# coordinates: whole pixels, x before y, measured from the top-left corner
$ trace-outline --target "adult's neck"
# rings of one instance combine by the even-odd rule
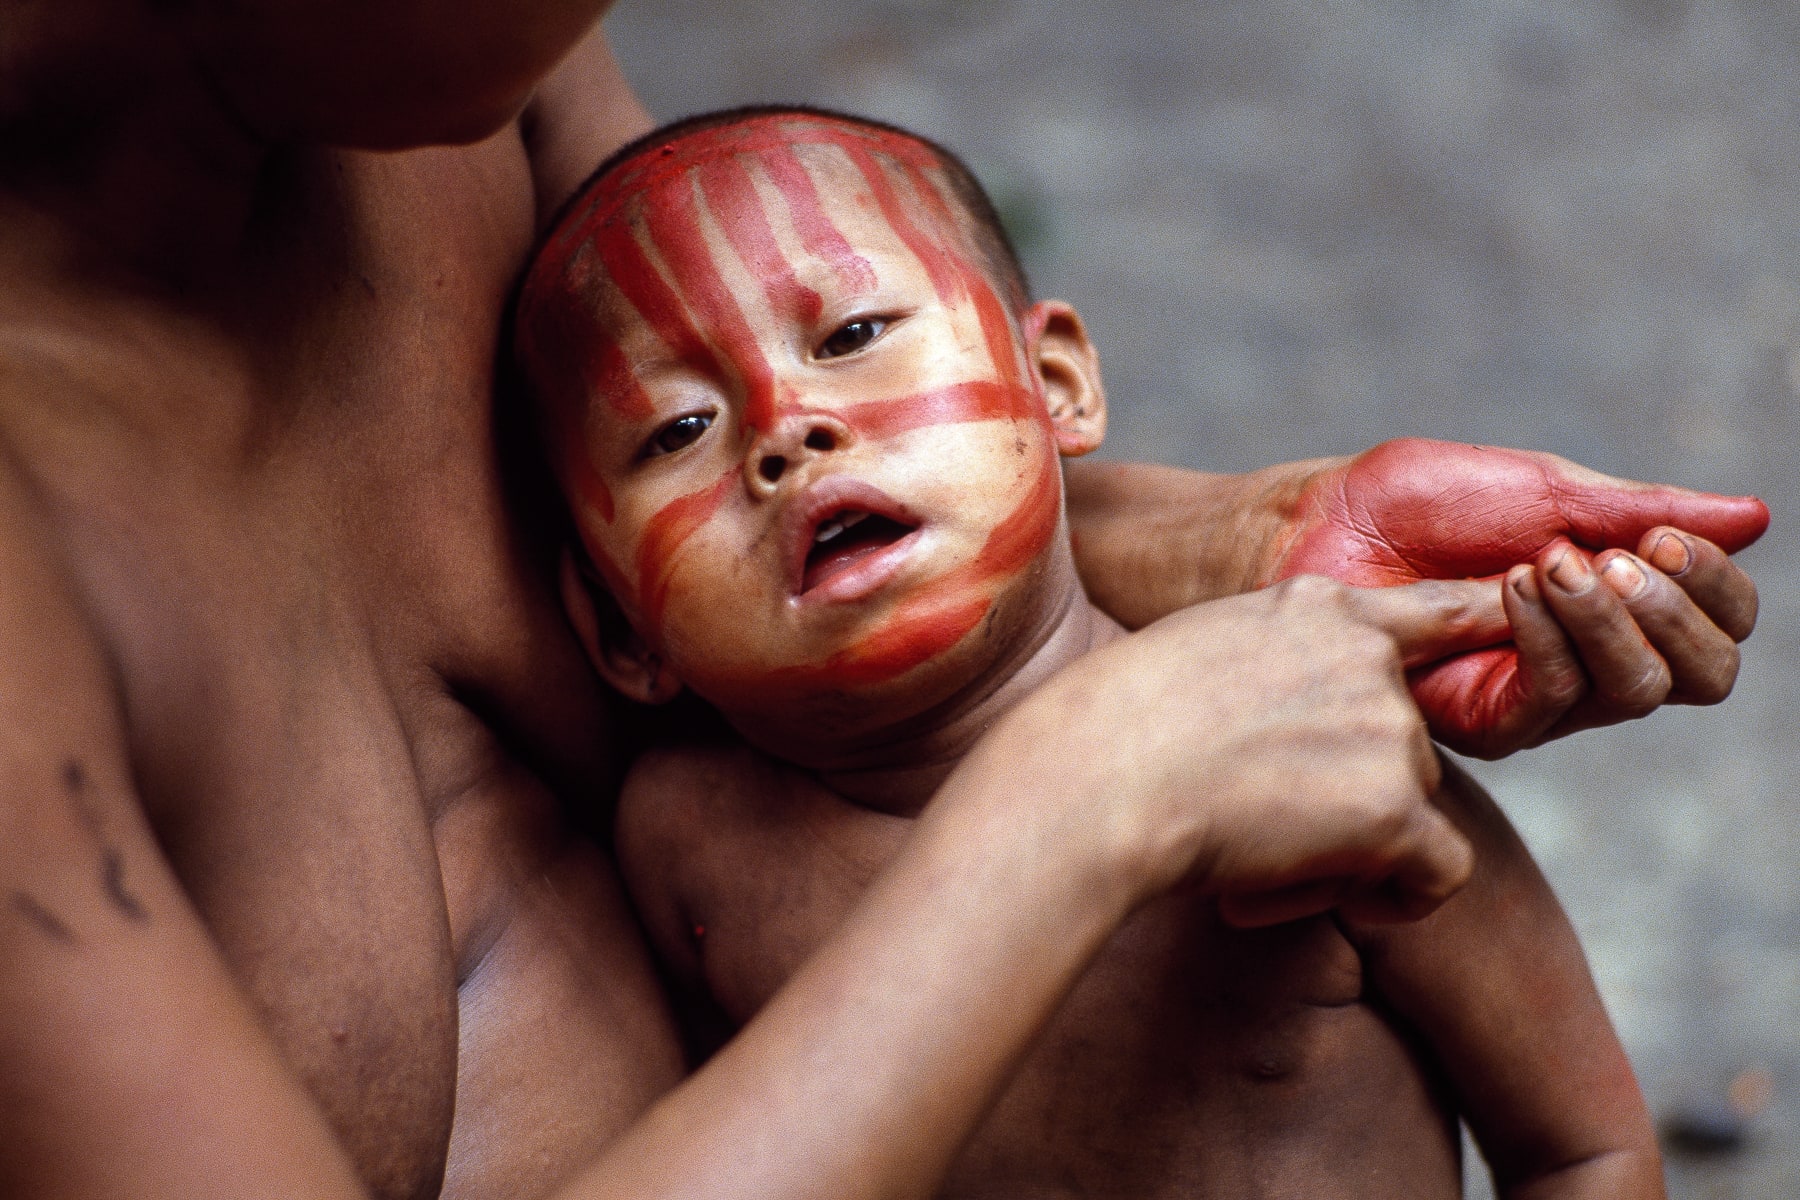
[[[185,46],[176,23],[131,0],[35,6],[9,35],[15,46],[0,83],[0,232],[12,283],[38,268],[65,280],[103,281],[139,289],[191,294],[224,275],[242,251],[255,215],[258,183],[271,151],[241,124]]]
[[[1055,582],[1036,619],[1013,649],[956,696],[922,716],[892,727],[883,739],[862,745],[840,764],[817,772],[823,782],[848,800],[865,807],[901,816],[916,816],[985,731],[1057,671],[1096,648],[1124,635],[1124,629],[1090,602],[1080,586],[1067,555],[1059,555],[1049,574]]]

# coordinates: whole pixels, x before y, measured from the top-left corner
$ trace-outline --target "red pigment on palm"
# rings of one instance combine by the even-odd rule
[[[1610,547],[1633,549],[1646,532],[1662,524],[1681,528],[1736,552],[1757,539],[1767,526],[1769,512],[1759,499],[1716,496],[1673,488],[1570,481],[1543,461],[1515,451],[1406,438],[1377,447],[1315,482],[1301,501],[1297,532],[1269,581],[1301,574],[1323,574],[1356,586],[1391,586],[1432,578],[1488,578],[1536,558],[1560,536],[1588,553]],[[1479,746],[1527,699],[1516,651],[1510,644],[1456,656],[1414,673],[1413,691],[1436,735],[1456,745]]]

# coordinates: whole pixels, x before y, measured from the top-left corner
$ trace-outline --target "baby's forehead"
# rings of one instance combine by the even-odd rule
[[[650,139],[643,147],[591,179],[554,226],[527,274],[522,300],[536,292],[585,291],[605,275],[588,252],[598,243],[643,233],[653,214],[668,221],[671,208],[705,212],[704,223],[714,227],[777,224],[813,249],[819,243],[885,243],[904,232],[952,240],[964,235],[957,189],[935,148],[905,132],[833,117],[801,113],[778,113],[739,118]],[[871,224],[843,220],[847,212],[877,213],[882,219]]]

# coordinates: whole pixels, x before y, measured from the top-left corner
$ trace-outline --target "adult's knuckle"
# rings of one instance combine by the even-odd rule
[[[1666,663],[1658,660],[1642,667],[1630,677],[1608,686],[1602,693],[1602,699],[1610,709],[1623,716],[1633,718],[1645,715],[1659,707],[1669,695],[1673,682],[1671,673]]]
[[[1681,690],[1684,698],[1698,704],[1716,704],[1727,698],[1734,688],[1741,664],[1741,655],[1736,644],[1729,644],[1717,653],[1716,658],[1694,677],[1686,681]]]
[[[1321,575],[1301,575],[1290,578],[1278,586],[1281,590],[1280,598],[1289,605],[1320,609],[1341,604],[1345,586],[1337,581]]]

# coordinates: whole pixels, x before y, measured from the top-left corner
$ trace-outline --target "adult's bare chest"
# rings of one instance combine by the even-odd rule
[[[293,270],[303,312],[261,314],[281,335],[238,336],[222,321],[146,319],[112,337],[77,329],[75,361],[59,361],[54,338],[21,339],[20,372],[43,360],[36,407],[7,412],[7,438],[40,488],[73,581],[113,660],[136,782],[161,846],[285,1059],[321,1105],[373,1189],[381,1196],[435,1195],[449,1141],[457,1084],[457,989],[469,932],[487,917],[456,898],[484,896],[480,847],[441,856],[434,833],[446,812],[471,801],[542,813],[545,786],[509,756],[493,724],[531,725],[529,680],[553,691],[579,668],[506,501],[493,435],[491,361],[501,299],[529,226],[529,194],[500,155],[424,158],[412,167],[317,162],[336,222],[319,247],[326,267]],[[465,199],[461,212],[432,207],[433,185]]]

